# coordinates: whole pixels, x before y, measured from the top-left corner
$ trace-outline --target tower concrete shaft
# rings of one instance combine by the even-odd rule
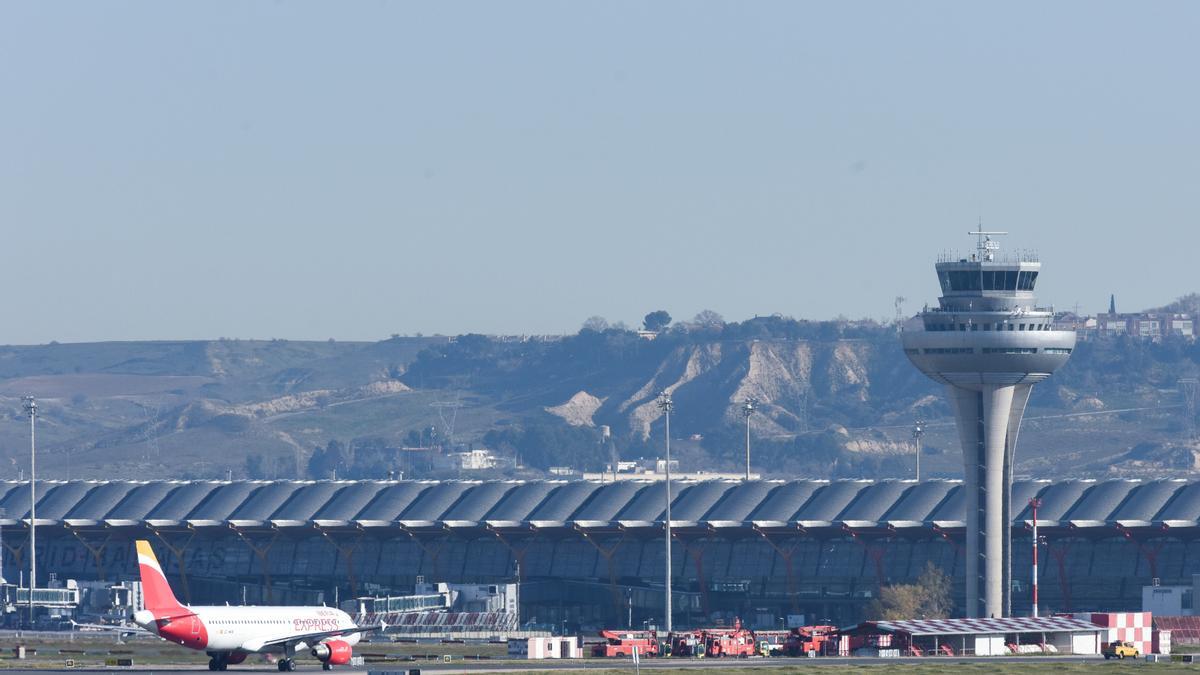
[[[945,385],[958,428],[964,458],[965,593],[967,617],[1011,615],[1011,484],[1017,436],[1033,384],[1047,378],[1067,361],[1076,341],[1074,330],[1054,330],[1052,310],[1036,307],[1033,291],[1040,269],[1040,262],[1028,253],[1002,260],[997,254],[998,246],[989,236],[1002,233],[972,232],[980,239],[977,253],[967,258],[940,260],[936,266],[943,293],[936,308],[927,308],[905,327],[901,337],[906,356],[929,377]]]
[[[1016,437],[1032,385],[990,385],[978,391],[949,386],[948,393],[955,415],[964,457],[964,500],[967,535],[965,549],[965,596],[968,610],[979,607],[982,599],[986,616],[1002,616],[1011,613],[1006,590],[1011,587],[1010,553],[1011,529],[1010,486]]]

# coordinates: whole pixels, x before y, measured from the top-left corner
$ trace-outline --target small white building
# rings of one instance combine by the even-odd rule
[[[583,650],[578,637],[531,637],[530,638],[512,639],[508,640],[508,655],[513,658],[536,659],[560,659],[583,658]]]
[[[463,470],[484,470],[496,468],[499,459],[488,449],[473,449],[469,451],[461,453],[457,453],[460,459],[460,468]]]

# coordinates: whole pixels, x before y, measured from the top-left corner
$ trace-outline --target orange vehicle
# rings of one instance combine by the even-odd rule
[[[828,625],[794,627],[784,646],[784,653],[789,656],[804,656],[811,652],[819,655],[824,653],[825,645],[833,642],[836,638],[837,627]]]
[[[669,655],[675,657],[688,657],[695,656],[703,652],[704,638],[704,631],[700,630],[691,630],[689,631],[676,631],[671,634],[670,639],[671,650]]]
[[[634,646],[636,647],[640,656],[657,656],[659,652],[659,645],[656,631],[630,631],[602,630],[599,635],[606,639],[604,643],[595,644],[592,649],[592,655],[599,657],[629,657],[633,655]]]
[[[735,619],[735,626],[731,629],[709,629],[702,632],[705,657],[747,657],[757,655],[757,641],[753,632],[742,627],[740,619]]]

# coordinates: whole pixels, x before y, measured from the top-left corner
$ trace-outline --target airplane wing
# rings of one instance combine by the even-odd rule
[[[151,633],[140,626],[132,625],[117,625],[101,624],[79,623],[72,620],[71,624],[73,628],[82,628],[132,634],[137,633]]]
[[[381,622],[380,624],[333,630],[292,635],[264,640],[260,639],[252,640],[242,644],[241,650],[251,652],[259,652],[266,648],[290,643],[309,642],[317,642],[329,638],[387,629],[386,623]]]

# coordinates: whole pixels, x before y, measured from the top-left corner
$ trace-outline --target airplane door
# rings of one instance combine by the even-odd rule
[[[191,626],[191,631],[192,635],[198,635],[200,631],[200,623],[198,617],[194,615],[190,616]]]

